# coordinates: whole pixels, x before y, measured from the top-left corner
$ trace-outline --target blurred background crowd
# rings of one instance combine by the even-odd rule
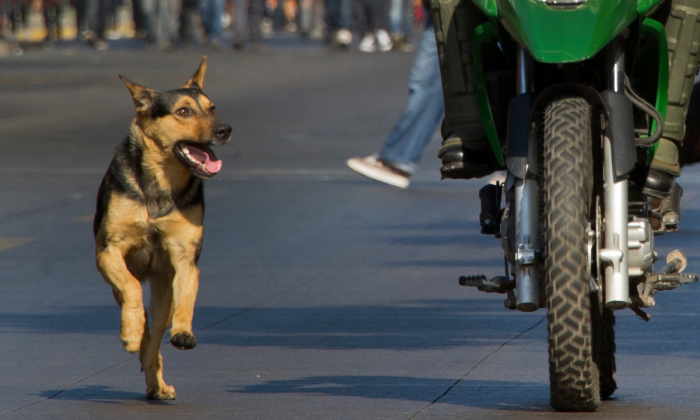
[[[111,41],[126,38],[141,40],[144,48],[164,50],[198,47],[256,52],[263,48],[263,40],[280,33],[295,33],[304,38],[325,40],[329,48],[344,49],[357,48],[362,52],[412,51],[414,35],[424,17],[420,0],[0,0],[0,41],[20,45],[64,41],[84,42],[98,50],[108,50]]]

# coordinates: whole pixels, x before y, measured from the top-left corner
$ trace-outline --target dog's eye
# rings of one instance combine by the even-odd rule
[[[191,109],[183,107],[183,108],[178,109],[175,113],[180,116],[185,117],[187,117],[193,115],[193,111]]]
[[[213,105],[210,109],[210,113],[214,115],[216,114],[216,107],[214,106]]]

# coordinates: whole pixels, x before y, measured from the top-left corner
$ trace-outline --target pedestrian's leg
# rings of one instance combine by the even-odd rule
[[[265,0],[251,0],[250,3],[249,26],[251,46],[251,51],[258,51],[261,47],[261,41],[262,37],[261,30],[261,25],[265,9]]]
[[[235,16],[233,40],[232,47],[236,50],[242,50],[245,46],[246,35],[249,16],[249,0],[234,0],[234,12]]]
[[[196,40],[196,19],[198,11],[198,0],[182,0],[182,9],[180,17],[180,28],[179,32],[181,40],[185,47],[193,46]]]
[[[433,27],[429,27],[424,30],[411,71],[409,83],[409,96],[406,110],[389,135],[379,154],[379,158],[408,173],[412,173],[420,160],[427,145],[438,128],[443,117],[444,107],[439,64]]]

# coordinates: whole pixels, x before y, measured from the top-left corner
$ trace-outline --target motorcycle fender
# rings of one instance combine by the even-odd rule
[[[634,167],[636,163],[636,148],[634,132],[633,107],[629,98],[623,93],[606,90],[600,95],[608,115],[609,130],[608,131],[612,140],[612,145],[613,163],[616,176],[621,177],[629,173]]]
[[[536,168],[536,161],[531,163],[528,159],[528,141],[532,120],[533,98],[531,93],[519,94],[510,101],[508,112],[507,141],[506,150],[506,166],[509,172],[518,178],[525,179],[527,176],[528,167]]]

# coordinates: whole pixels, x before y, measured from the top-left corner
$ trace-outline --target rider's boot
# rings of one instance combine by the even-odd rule
[[[661,199],[660,208],[667,230],[676,230],[680,219],[680,198],[683,190],[674,182],[674,178],[680,176],[679,151],[685,136],[685,126],[686,116],[700,57],[700,0],[673,0],[663,3],[653,17],[664,24],[666,33],[669,53],[669,84],[667,113],[662,137],[659,142],[654,158],[651,164],[645,187],[652,195]]]
[[[488,21],[481,11],[470,1],[456,0],[431,1],[431,14],[434,19],[445,105],[445,117],[442,128],[443,143],[438,155],[442,162],[441,174],[443,178],[460,179],[479,178],[490,174],[499,169],[484,131],[476,92],[475,71],[472,53],[472,40],[477,26]]]

